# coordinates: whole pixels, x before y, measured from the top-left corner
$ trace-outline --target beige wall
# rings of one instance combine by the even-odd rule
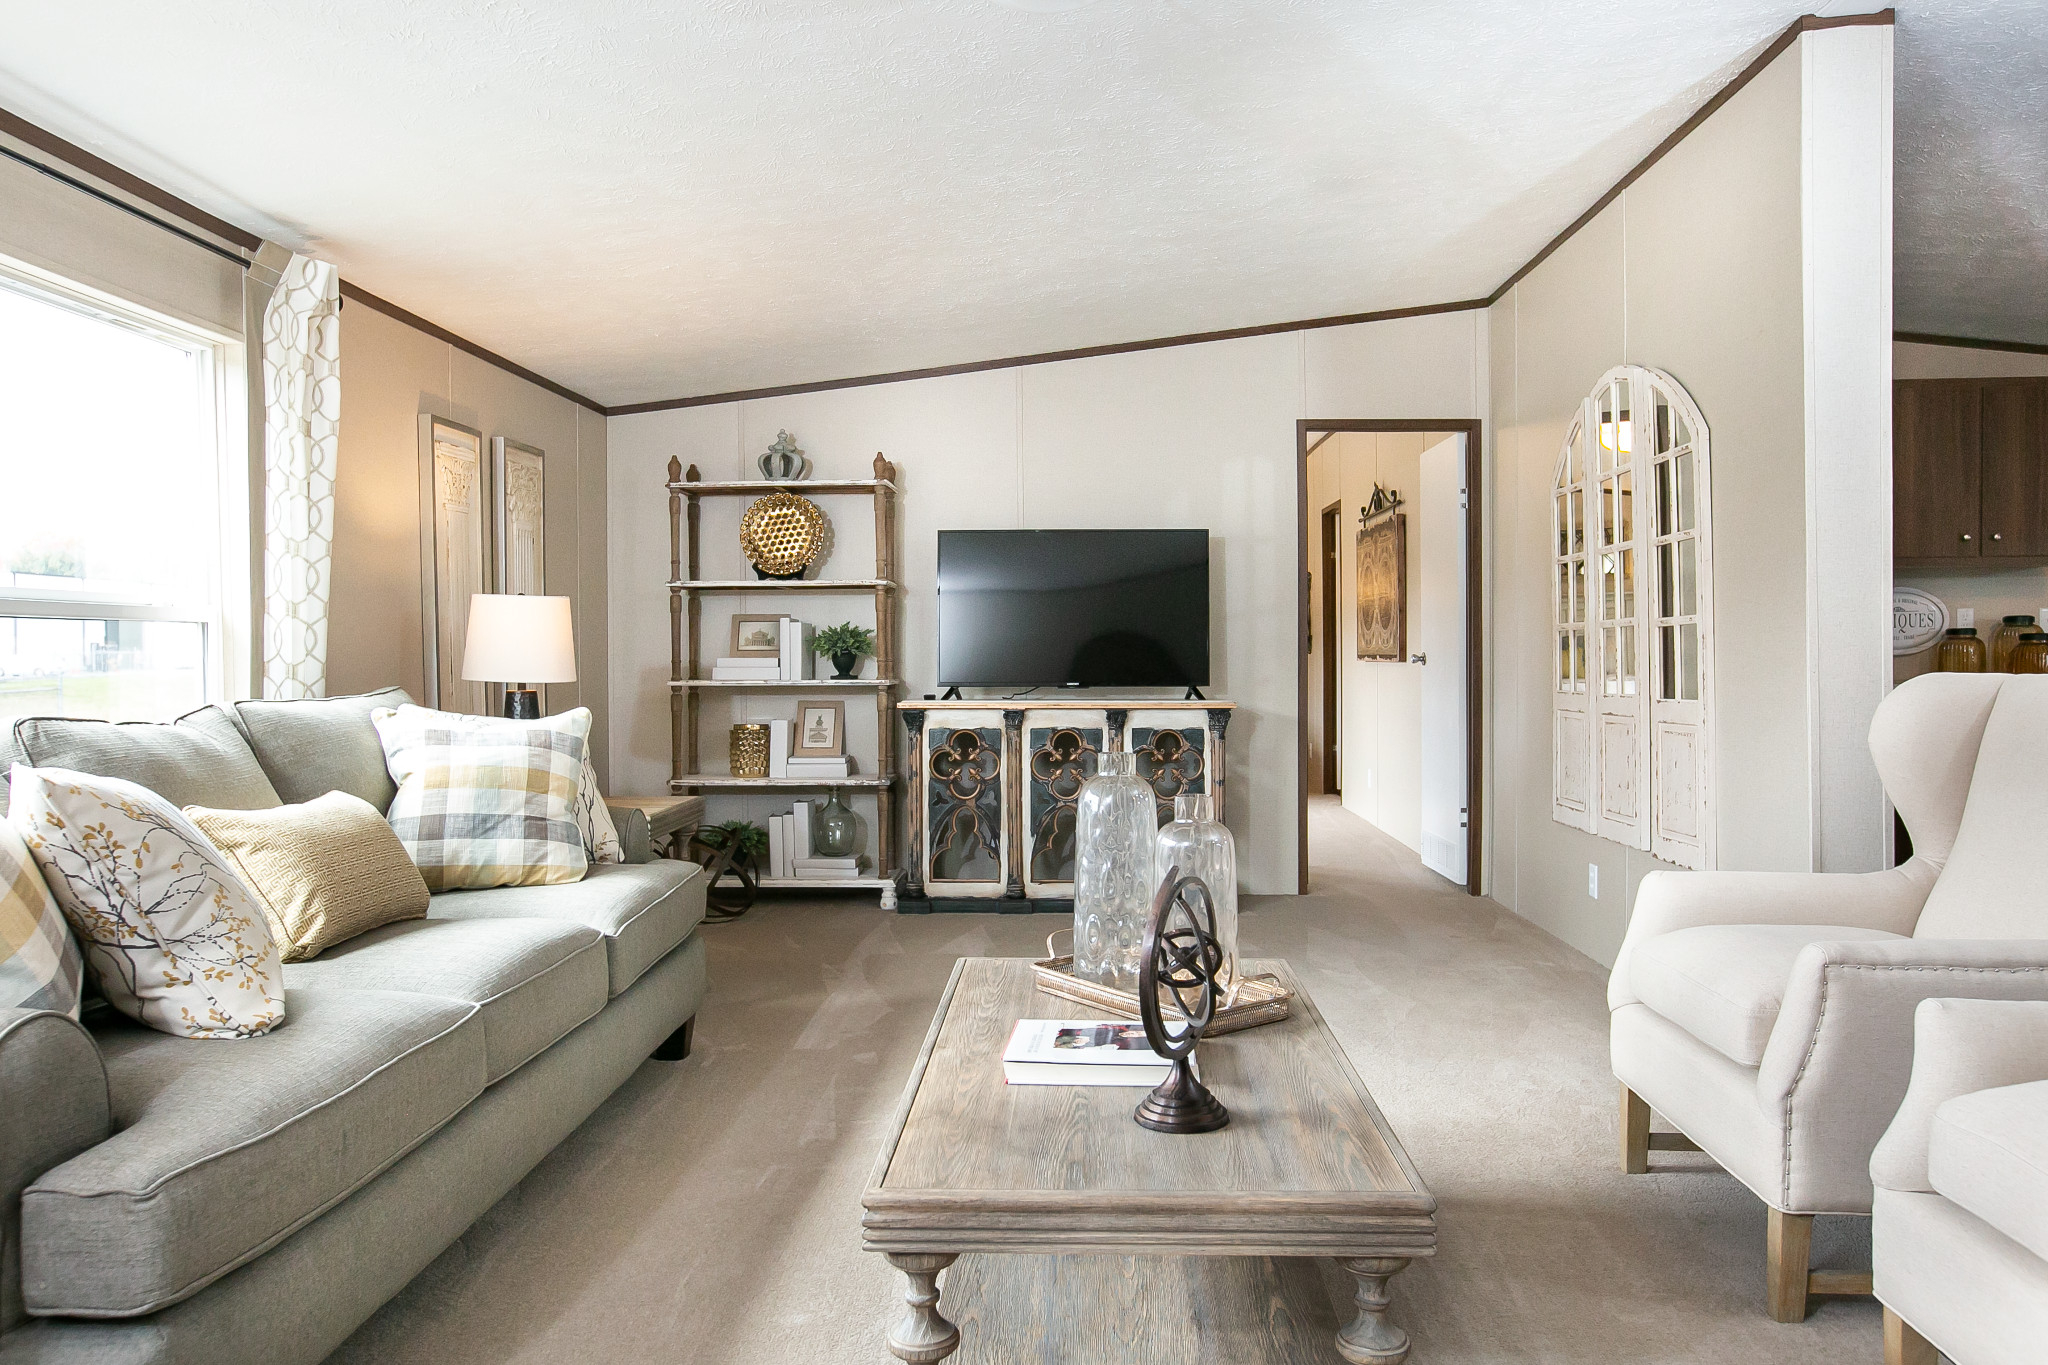
[[[1551,813],[1551,567],[1549,494],[1557,453],[1580,398],[1613,365],[1636,362],[1673,373],[1699,403],[1711,428],[1716,580],[1716,767],[1720,774],[1742,774],[1739,786],[1723,787],[1715,806],[1722,867],[1799,869],[1809,866],[1810,793],[1808,779],[1801,197],[1801,69],[1795,55],[1767,69],[1492,308],[1494,445],[1493,536],[1494,896],[1596,959],[1612,960],[1640,877],[1659,864],[1647,854],[1557,823]],[[1589,863],[1600,868],[1598,899],[1587,895]]]
[[[938,528],[1206,526],[1212,530],[1212,694],[1239,704],[1230,728],[1231,811],[1245,882],[1253,891],[1286,893],[1296,889],[1296,608],[1300,567],[1295,422],[1299,417],[1469,418],[1485,404],[1485,320],[1473,311],[610,419],[613,760],[619,783],[656,791],[669,775],[667,574],[668,528],[661,481],[670,454],[698,464],[705,478],[735,478],[783,427],[812,455],[819,476],[861,476],[879,449],[902,468],[906,676],[912,696],[935,691],[934,572]],[[865,501],[827,504],[838,538],[828,574],[852,575],[873,561]],[[705,514],[706,574],[740,570],[728,507]],[[773,698],[706,705],[705,743],[718,747],[732,718],[777,715]],[[805,602],[800,613],[813,621],[867,620],[866,608],[844,600]],[[774,611],[764,596],[706,610],[706,643],[715,647],[730,611]],[[849,738],[860,753],[872,752],[874,718],[862,707],[849,707]],[[758,819],[787,805],[749,797],[719,803]]]
[[[549,592],[571,596],[576,627],[579,682],[549,686],[546,701],[550,712],[585,704],[594,712],[593,745],[602,778],[609,775],[609,702],[606,424],[602,416],[357,302],[342,311],[342,403],[327,690],[337,696],[396,684],[423,695],[418,416],[429,412],[482,430],[485,440],[503,435],[544,451],[546,580]]]
[[[2048,615],[2048,567],[2003,568],[1987,565],[1953,569],[1903,568],[1896,573],[1896,584],[1924,589],[1947,604],[1953,622],[1959,609],[1973,609],[1980,636],[1988,642],[2002,617],[2007,614]],[[2048,376],[2048,355],[1902,342],[1894,344],[1894,375],[1900,379]],[[1900,681],[1933,670],[1934,648],[1894,658],[1895,680]]]

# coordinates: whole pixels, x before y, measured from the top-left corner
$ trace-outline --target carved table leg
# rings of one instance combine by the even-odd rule
[[[909,1365],[932,1365],[955,1352],[959,1344],[959,1330],[936,1310],[940,1295],[937,1280],[939,1273],[956,1260],[955,1254],[910,1254],[886,1253],[887,1260],[905,1274],[909,1282],[905,1295],[908,1311],[886,1340],[892,1354]]]
[[[1393,1324],[1387,1317],[1389,1298],[1388,1279],[1406,1267],[1409,1259],[1400,1257],[1340,1258],[1339,1265],[1358,1280],[1356,1294],[1357,1317],[1337,1335],[1338,1352],[1353,1365],[1398,1365],[1409,1353],[1410,1339],[1406,1331]]]

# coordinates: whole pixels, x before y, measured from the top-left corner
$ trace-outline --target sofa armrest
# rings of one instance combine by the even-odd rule
[[[1872,1183],[1882,1188],[1910,1192],[1933,1192],[1928,1179],[1928,1146],[1936,1109],[1948,1100],[1977,1091],[2048,1080],[2048,1000],[1999,1000],[1931,998],[1920,1001],[1914,1012],[1913,1056],[1909,1084],[1899,1109],[1874,1152],[1871,1164]]]
[[[0,1009],[0,1332],[11,1330],[25,1320],[20,1275],[20,1196],[25,1187],[50,1170],[107,1139],[110,1134],[110,1099],[103,1061],[88,1031],[67,1015],[50,1011]]]
[[[654,860],[647,816],[643,810],[633,805],[613,802],[608,799],[606,804],[619,836],[625,862],[629,864],[646,863]]]
[[[1792,1157],[1785,1165],[1785,1197],[1798,1207],[1857,1213],[1863,1209],[1836,1206],[1851,1195],[1868,1200],[1870,1157],[1904,1098],[1912,1068],[1914,1016],[1920,1001],[1932,998],[2048,1000],[2048,940],[1900,939],[1809,944],[1795,959],[1779,1015],[1761,1061],[1757,1088],[1760,1107],[1784,1130]]]
[[[1766,924],[1828,925],[1874,929],[1910,936],[1939,870],[1917,858],[1892,870],[1870,873],[1790,873],[1735,871],[1687,872],[1654,871],[1643,877],[1609,983],[1610,1010],[1639,1001],[1627,977],[1632,948],[1649,938],[1682,929],[1711,925]]]

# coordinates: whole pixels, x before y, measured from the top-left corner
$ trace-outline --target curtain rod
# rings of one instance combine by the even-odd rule
[[[246,271],[250,264],[249,259],[238,252],[201,237],[93,185],[25,155],[1,143],[0,154],[16,162],[159,228],[233,263]]]

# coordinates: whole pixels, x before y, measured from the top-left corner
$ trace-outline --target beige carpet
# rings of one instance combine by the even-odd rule
[[[889,1361],[881,1338],[899,1309],[900,1276],[858,1246],[859,1194],[940,990],[958,955],[1035,955],[1055,916],[899,916],[849,902],[780,902],[708,933],[712,987],[689,1062],[646,1064],[587,1124],[332,1358],[350,1365],[496,1365],[500,1362],[700,1362],[730,1365]],[[1411,853],[1335,806],[1318,803],[1312,825],[1315,896],[1253,900],[1242,919],[1245,951],[1294,963],[1440,1202],[1440,1253],[1394,1280],[1394,1315],[1415,1334],[1414,1362],[1873,1362],[1882,1359],[1878,1310],[1871,1300],[1823,1300],[1805,1325],[1777,1325],[1763,1314],[1763,1206],[1702,1157],[1658,1154],[1658,1174],[1628,1179],[1616,1170],[1615,1086],[1608,1069],[1603,969],[1489,901],[1469,899],[1423,869]],[[1160,1365],[1232,1359],[1228,1349],[1181,1332],[1066,1359]],[[1822,1220],[1815,1264],[1867,1267],[1867,1227],[1857,1220]],[[1062,1296],[1087,1293],[1089,1265],[1024,1268],[1048,1316],[1062,1314]],[[996,1340],[1002,1325],[961,1305],[962,1364],[1017,1359]],[[1335,1276],[1309,1264],[1263,1265],[1270,1278],[1341,1293]],[[965,1258],[950,1272],[962,1289],[1007,1272],[1000,1258]],[[1142,1294],[1149,1262],[1095,1262]],[[1338,1361],[1333,1348],[1264,1358]],[[1332,1300],[1314,1334],[1339,1320]]]

